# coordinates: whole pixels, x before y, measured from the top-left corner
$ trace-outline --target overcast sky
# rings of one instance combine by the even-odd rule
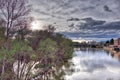
[[[118,29],[120,26],[115,29],[114,26],[111,26],[109,30],[108,27],[106,27],[106,25],[108,26],[109,24],[110,26],[111,22],[117,22],[115,21],[119,22],[116,24],[119,25],[120,15],[120,0],[30,0],[30,2],[32,5],[33,11],[32,9],[31,16],[32,16],[36,19],[42,21],[45,25],[46,23],[55,24],[53,25],[57,26],[57,31],[70,32],[78,32],[82,31],[82,33],[84,28],[84,33],[91,33],[97,30],[96,35],[99,32],[99,33],[103,31],[104,30],[104,32],[112,32],[113,33],[117,30],[116,34],[119,34],[120,31]],[[96,23],[96,21],[100,22],[98,21],[106,21],[100,24],[96,24],[98,25],[92,25],[91,24]],[[86,28],[86,24],[87,22],[87,26],[89,24],[92,26],[88,26]],[[81,27],[81,23],[85,23],[84,27],[83,24]],[[70,18],[76,18],[80,20],[72,19]],[[85,20],[82,18],[88,18],[88,20],[85,19]],[[72,21],[66,21],[70,19]],[[95,27],[95,30],[93,30],[93,27]],[[102,27],[102,28],[99,27],[103,26]],[[105,27],[105,30],[103,29]],[[113,23],[115,24],[117,23]],[[99,31],[98,30],[99,28]]]
[[[104,20],[119,19],[120,17],[119,18],[120,6],[120,0],[32,0],[30,1],[33,6],[33,16],[37,17],[39,19],[49,20],[54,19],[58,19],[58,20],[62,19],[66,19],[72,17],[77,17],[81,18],[90,16],[98,19],[106,19]]]

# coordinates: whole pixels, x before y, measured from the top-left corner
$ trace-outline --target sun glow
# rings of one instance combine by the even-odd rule
[[[43,23],[39,21],[35,20],[37,21],[33,21],[31,24],[31,30],[42,30],[43,28]]]

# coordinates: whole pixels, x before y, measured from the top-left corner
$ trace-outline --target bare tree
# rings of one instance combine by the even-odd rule
[[[11,32],[13,28],[18,28],[18,26],[16,26],[16,23],[20,22],[18,21],[23,19],[29,14],[30,10],[30,5],[27,4],[28,1],[26,0],[0,0],[0,15],[1,13],[0,18],[3,19],[5,22],[5,27],[4,25],[5,29],[5,34],[6,40],[4,48],[5,46],[5,50],[7,50],[8,44],[8,39],[10,34],[10,30]],[[5,52],[4,56],[2,68],[1,79],[2,80],[2,76],[4,75],[5,71],[4,67],[5,68],[6,53]]]
[[[30,5],[27,5],[27,0],[0,0],[0,10],[1,14],[0,18],[2,18],[6,23],[6,27],[5,25],[6,28],[5,35],[7,39],[9,37],[9,33],[13,27],[17,27],[15,25],[18,20],[24,18],[29,14],[30,10]]]
[[[30,28],[31,19],[30,19],[31,17],[29,17],[24,19],[19,19],[19,20],[17,20],[17,23],[14,26],[17,26],[12,28],[12,31],[10,31],[10,33],[12,37],[14,35],[15,37],[19,38],[19,40],[24,40],[27,34],[29,34],[30,31],[29,29]],[[15,35],[14,34],[15,34]]]
[[[55,27],[52,25],[46,25],[48,26],[44,26],[44,29],[51,33],[55,31]]]

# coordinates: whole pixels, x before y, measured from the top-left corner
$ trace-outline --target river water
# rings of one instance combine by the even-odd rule
[[[64,66],[61,68],[63,69],[65,74],[64,76],[64,80],[120,80],[120,63],[119,59],[115,58],[114,57],[113,55],[112,57],[110,53],[105,51],[102,49],[89,49],[87,48],[85,49],[76,50],[74,53],[74,56],[73,57],[69,62],[70,65],[66,67]]]

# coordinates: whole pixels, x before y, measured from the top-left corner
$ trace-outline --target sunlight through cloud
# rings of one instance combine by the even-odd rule
[[[36,20],[32,22],[31,25],[31,30],[34,30],[32,31],[37,30],[42,30],[43,28],[43,22]]]

